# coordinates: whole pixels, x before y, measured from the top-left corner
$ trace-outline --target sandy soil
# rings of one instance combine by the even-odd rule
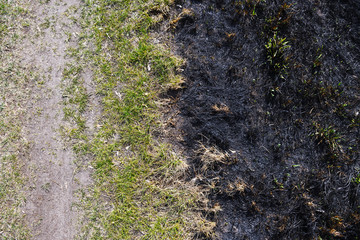
[[[19,53],[24,64],[34,68],[40,75],[38,84],[34,84],[31,99],[28,106],[29,118],[25,127],[26,135],[30,144],[30,150],[26,160],[30,179],[30,183],[26,206],[24,210],[28,224],[32,230],[34,239],[43,240],[72,239],[76,234],[77,229],[76,225],[79,213],[73,206],[75,200],[74,192],[82,186],[86,185],[90,182],[89,173],[85,172],[75,174],[76,167],[73,162],[75,158],[70,148],[66,146],[59,132],[60,125],[64,125],[61,86],[63,70],[68,59],[66,55],[66,49],[75,43],[67,40],[69,33],[75,36],[81,30],[69,17],[77,17],[71,11],[80,7],[81,0],[65,0],[63,1],[50,1],[46,3],[40,3],[36,1],[30,1],[32,18],[23,49]]]

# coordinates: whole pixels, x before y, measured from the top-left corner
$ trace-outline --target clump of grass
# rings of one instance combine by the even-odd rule
[[[200,143],[198,150],[197,148],[197,153],[200,157],[200,158],[202,165],[202,171],[205,172],[209,169],[213,169],[220,164],[230,164],[234,163],[234,159],[231,158],[230,154],[220,150],[219,148],[215,146],[210,146],[210,147],[203,145],[205,144]]]
[[[240,179],[236,179],[235,181],[231,182],[228,183],[224,191],[228,196],[235,196],[237,194],[244,194],[246,188],[248,188],[247,184],[242,180]]]
[[[267,57],[267,60],[271,68],[271,70],[280,75],[282,79],[286,73],[286,69],[288,68],[288,64],[289,56],[286,56],[286,50],[290,48],[291,47],[286,39],[287,38],[282,38],[278,36],[277,32],[275,32],[273,36],[269,38],[266,44],[265,45]]]
[[[340,134],[336,131],[333,126],[323,127],[321,127],[319,123],[314,123],[313,125],[315,129],[315,132],[311,135],[316,138],[315,139],[318,144],[326,146],[330,151],[331,153],[336,154],[340,153],[342,152],[342,148],[340,144],[340,142],[342,138]]]
[[[153,15],[160,9],[167,9],[172,2],[164,0],[150,1],[111,1],[98,0],[86,2],[83,10],[82,23],[85,32],[81,34],[79,48],[71,50],[70,55],[75,58],[75,63],[64,71],[65,104],[64,111],[69,120],[78,125],[64,132],[73,140],[75,151],[81,156],[92,156],[93,160],[91,164],[94,169],[94,184],[88,193],[83,193],[83,204],[87,206],[85,210],[89,218],[79,238],[94,239],[104,238],[109,239],[188,239],[194,234],[194,230],[202,227],[200,215],[194,210],[201,198],[195,186],[181,181],[187,164],[174,153],[170,147],[154,137],[153,131],[161,131],[159,106],[157,100],[160,93],[171,87],[178,87],[183,79],[175,74],[183,61],[174,56],[162,45],[154,45],[148,30],[155,24]],[[96,131],[89,135],[86,125],[86,113],[89,109],[88,93],[80,76],[84,68],[90,68],[93,74],[97,95],[101,103],[101,108],[96,125]],[[84,47],[89,42],[95,45],[93,49]]]
[[[280,79],[285,79],[289,65],[290,54],[288,54],[288,50],[292,47],[286,37],[280,37],[280,34],[285,27],[289,24],[292,14],[289,10],[292,5],[285,2],[279,6],[277,12],[272,16],[266,19],[265,20],[264,32],[262,34],[266,39],[265,47],[266,51],[266,55],[267,61],[269,68],[271,74],[276,77],[280,77]],[[270,95],[274,97],[280,90],[275,86],[270,90]]]

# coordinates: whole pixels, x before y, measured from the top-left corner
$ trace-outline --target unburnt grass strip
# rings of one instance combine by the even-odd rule
[[[93,184],[89,189],[79,191],[86,217],[79,239],[190,239],[196,236],[196,231],[200,229],[210,235],[213,224],[202,219],[198,204],[206,205],[196,186],[183,180],[187,164],[175,153],[173,149],[159,138],[157,133],[162,131],[161,126],[159,104],[159,95],[169,88],[178,86],[181,80],[176,71],[184,64],[182,60],[172,55],[164,45],[158,44],[149,33],[150,29],[168,13],[172,1],[106,1],[87,1],[82,11],[81,23],[84,31],[79,35],[79,44],[77,48],[69,49],[69,55],[77,59],[64,70],[64,86],[66,98],[64,100],[64,114],[71,124],[63,127],[63,132],[73,144],[81,166],[85,159],[92,158]],[[89,114],[96,106],[101,108],[96,111],[97,119],[92,123],[96,126],[89,125]],[[93,83],[86,83],[81,75],[91,72]],[[89,92],[88,84],[96,84],[96,94]],[[98,106],[92,99],[99,102]]]
[[[28,239],[30,235],[28,230],[24,224],[22,208],[25,202],[24,190],[26,181],[22,173],[23,162],[21,160],[21,155],[27,151],[28,145],[22,131],[22,120],[25,115],[24,108],[28,99],[28,92],[27,85],[34,77],[30,69],[24,69],[20,64],[18,60],[12,53],[19,45],[27,27],[27,11],[24,6],[20,1],[0,1],[0,239]]]

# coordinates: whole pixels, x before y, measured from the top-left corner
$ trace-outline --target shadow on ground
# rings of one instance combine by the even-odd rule
[[[337,1],[290,1],[231,0],[189,1],[177,1],[176,8],[177,16],[172,22],[178,54],[188,61],[183,74],[187,78],[184,89],[170,92],[180,113],[170,131],[182,131],[185,139],[181,143],[186,150],[192,170],[189,174],[189,179],[196,180],[209,194],[211,207],[220,211],[203,212],[208,219],[217,223],[215,230],[218,239],[356,239],[360,234],[360,170],[359,159],[360,93],[359,88],[360,66],[360,2],[355,0]]]

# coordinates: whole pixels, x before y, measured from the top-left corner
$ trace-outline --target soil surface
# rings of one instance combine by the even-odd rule
[[[218,210],[203,213],[210,220],[216,222],[216,239],[334,239],[356,239],[360,234],[359,139],[360,61],[360,2],[355,0],[337,1],[284,1],[212,0],[208,1],[194,0],[176,1],[176,13],[172,22],[174,30],[176,51],[187,61],[184,73],[186,80],[183,90],[169,90],[167,97],[173,97],[175,106],[170,112],[174,117],[169,129],[175,135],[184,134],[184,140],[179,142],[187,153],[190,166],[189,180],[195,181],[209,193],[210,207]],[[207,236],[199,234],[200,239]]]
[[[22,63],[30,68],[35,69],[35,73],[39,75],[38,82],[33,84],[31,99],[28,106],[29,118],[25,126],[25,135],[29,143],[29,154],[25,160],[28,168],[27,172],[30,182],[26,205],[24,210],[28,224],[32,231],[33,239],[56,239],[60,240],[71,239],[76,235],[78,217],[79,213],[73,206],[75,199],[74,192],[82,186],[88,185],[90,181],[89,172],[75,173],[74,154],[65,144],[59,132],[60,127],[65,124],[63,119],[62,90],[61,84],[63,70],[68,60],[66,56],[66,49],[71,46],[75,46],[75,42],[68,41],[69,33],[74,39],[81,29],[70,18],[76,17],[75,10],[80,7],[82,1],[74,0],[66,0],[62,1],[46,1],[46,3],[39,3],[39,1],[30,1],[31,24],[27,28],[23,48],[19,50],[19,57],[22,58]]]

